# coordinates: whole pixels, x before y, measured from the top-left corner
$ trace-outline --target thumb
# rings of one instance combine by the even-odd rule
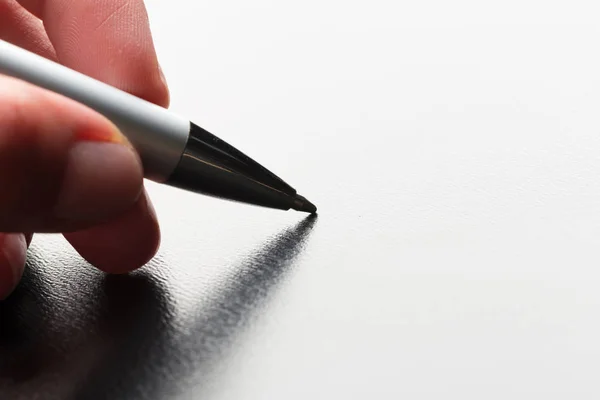
[[[129,209],[143,192],[143,172],[139,157],[127,140],[112,123],[96,112],[74,101],[24,82],[0,75],[0,232],[33,232],[60,233],[83,229],[112,218]]]

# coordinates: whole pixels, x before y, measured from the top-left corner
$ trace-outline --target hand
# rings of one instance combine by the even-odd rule
[[[94,111],[66,98],[15,79],[0,75],[0,298],[5,298],[13,291],[23,273],[27,249],[34,233],[61,233],[82,257],[96,267],[108,273],[125,273],[141,267],[155,255],[161,239],[157,219],[143,185],[143,174],[139,157],[112,123]],[[164,107],[169,106],[169,93],[156,56],[143,0],[0,0],[0,38]]]

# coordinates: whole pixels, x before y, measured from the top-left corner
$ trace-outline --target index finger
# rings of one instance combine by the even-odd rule
[[[55,52],[57,59],[61,64],[163,107],[169,107],[169,95],[167,84],[161,71],[155,50],[146,9],[142,0],[18,0],[20,4],[43,21],[45,30]],[[133,207],[118,218],[79,232],[65,233],[65,237],[84,258],[97,267],[108,272],[126,272],[141,267],[155,254],[160,243],[160,231],[157,218],[150,201],[145,193]]]
[[[49,39],[61,64],[128,92],[134,95],[164,107],[169,106],[169,92],[156,55],[146,8],[142,0],[18,0],[20,4],[43,21]]]

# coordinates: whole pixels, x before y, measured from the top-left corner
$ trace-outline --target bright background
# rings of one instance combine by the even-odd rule
[[[219,368],[187,377],[189,397],[224,399],[499,399],[600,399],[600,34],[598,2],[525,0],[500,2],[427,0],[423,1],[262,0],[186,1],[148,0],[148,7],[160,59],[172,91],[172,109],[239,147],[283,177],[320,207],[320,217],[292,273],[272,297],[218,359]],[[163,260],[173,266],[170,279],[188,294],[202,296],[221,281],[220,272],[235,275],[234,260],[301,217],[206,199],[150,184],[163,225]],[[175,308],[183,330],[196,305],[182,301]]]

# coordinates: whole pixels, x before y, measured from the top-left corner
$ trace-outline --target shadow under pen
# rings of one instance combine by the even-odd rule
[[[55,265],[35,252],[18,288],[9,299],[0,303],[0,392],[5,399],[159,399],[174,398],[192,390],[196,396],[211,379],[225,355],[232,351],[232,345],[250,323],[257,310],[266,304],[278,285],[293,268],[304,247],[317,217],[311,216],[279,235],[241,262],[234,277],[201,304],[189,326],[184,329],[173,324],[174,310],[173,300],[160,274],[141,273],[119,276],[104,276],[81,264],[76,283],[66,280],[50,283],[52,277],[73,266]],[[154,271],[160,271],[166,268],[156,259]]]

